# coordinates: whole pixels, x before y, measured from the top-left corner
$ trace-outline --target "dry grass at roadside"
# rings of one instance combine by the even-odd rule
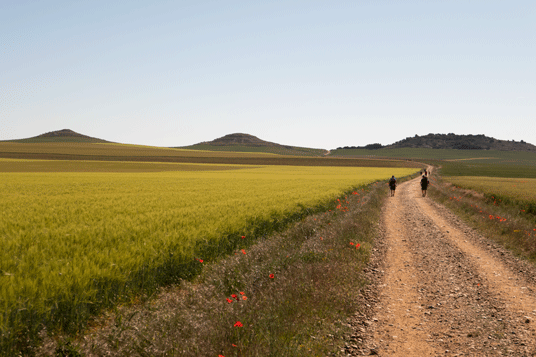
[[[146,303],[120,307],[94,323],[95,328],[83,337],[69,343],[59,338],[60,343],[49,341],[42,349],[43,354],[65,351],[80,351],[87,356],[291,356],[322,356],[335,354],[344,343],[344,336],[349,328],[345,320],[361,308],[358,303],[359,289],[366,283],[362,271],[368,260],[376,236],[381,204],[387,195],[386,184],[380,183],[340,199],[339,206],[331,211],[307,217],[283,233],[261,239],[258,243],[223,260],[206,266],[202,275],[194,282],[163,290],[159,297]]]
[[[486,236],[518,255],[536,263],[536,217],[532,214],[523,210],[524,207],[518,205],[515,200],[499,200],[491,194],[486,194],[456,186],[444,179],[433,177],[432,185],[428,192],[430,197],[448,207],[465,220],[474,228],[480,231]]]

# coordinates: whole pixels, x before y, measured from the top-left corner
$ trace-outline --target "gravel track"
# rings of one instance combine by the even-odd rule
[[[384,207],[380,224],[381,236],[366,272],[372,283],[362,293],[364,310],[350,321],[354,331],[341,355],[423,356],[536,356],[536,268],[515,258],[507,251],[495,245],[464,224],[460,219],[443,206],[421,196],[418,178],[399,185],[395,197],[389,197]]]

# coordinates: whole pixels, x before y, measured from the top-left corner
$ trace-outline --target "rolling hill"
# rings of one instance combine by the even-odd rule
[[[183,149],[196,150],[223,151],[246,152],[262,152],[283,155],[308,156],[321,156],[326,155],[328,151],[323,149],[317,149],[298,147],[279,144],[262,140],[255,136],[241,133],[234,133],[216,139],[212,141],[204,142],[189,146],[179,147]]]
[[[80,134],[69,129],[60,130],[49,132],[34,137],[23,139],[13,140],[9,140],[10,142],[29,143],[61,142],[68,142],[91,143],[109,143],[109,141],[104,140]]]

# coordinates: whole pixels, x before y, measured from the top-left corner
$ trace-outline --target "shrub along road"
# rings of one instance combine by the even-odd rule
[[[352,322],[354,332],[347,344],[343,355],[420,356],[489,356],[502,355],[531,356],[536,355],[536,269],[527,263],[517,259],[467,226],[456,216],[443,206],[421,196],[419,177],[398,186],[395,197],[388,198],[383,210],[380,227],[383,232],[366,273],[373,283],[363,291],[369,309],[361,315],[356,315]]]

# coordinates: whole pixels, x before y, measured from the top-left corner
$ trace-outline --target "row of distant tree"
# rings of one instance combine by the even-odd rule
[[[371,150],[380,149],[385,146],[382,146],[384,145],[377,143],[373,143],[375,144],[369,144],[365,146],[351,146],[339,147],[336,149],[367,149]]]
[[[375,150],[383,148],[423,148],[446,149],[473,150],[512,150],[535,151],[536,149],[533,145],[525,143],[523,140],[517,142],[513,140],[507,141],[500,140],[480,134],[478,135],[458,135],[451,133],[447,134],[430,134],[423,136],[416,135],[413,137],[408,137],[393,144],[389,145],[384,145],[377,143],[371,144],[364,146],[350,146],[340,147],[337,149],[362,149]]]

